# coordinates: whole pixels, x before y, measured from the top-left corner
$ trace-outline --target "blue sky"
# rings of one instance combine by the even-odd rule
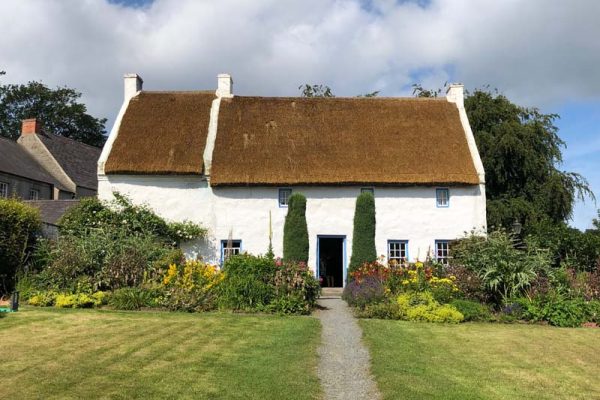
[[[600,198],[600,40],[600,2],[595,0],[572,0],[568,2],[475,0],[168,0],[4,0],[0,7],[0,69],[8,72],[1,81],[14,83],[39,80],[51,86],[67,85],[82,92],[84,101],[93,115],[109,118],[109,129],[122,103],[122,73],[137,72],[144,78],[144,88],[151,90],[180,90],[215,89],[217,73],[228,72],[234,76],[234,93],[246,95],[298,95],[297,87],[304,83],[328,84],[338,96],[352,96],[378,90],[382,96],[411,96],[411,84],[418,81],[425,87],[436,88],[447,82],[461,81],[468,89],[491,85],[518,104],[539,107],[543,112],[560,114],[560,135],[567,144],[561,168],[584,175]],[[589,227],[598,207],[589,200],[577,205],[572,223],[581,230]]]

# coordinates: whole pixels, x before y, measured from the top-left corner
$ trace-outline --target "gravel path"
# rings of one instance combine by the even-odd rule
[[[318,374],[324,390],[326,400],[341,399],[348,400],[369,399],[379,399],[380,395],[369,370],[370,360],[368,351],[362,342],[362,332],[360,328],[345,302],[338,298],[323,298],[319,300],[319,305],[324,309],[317,311],[316,316],[320,319],[322,326],[322,341],[319,350],[319,359]]]

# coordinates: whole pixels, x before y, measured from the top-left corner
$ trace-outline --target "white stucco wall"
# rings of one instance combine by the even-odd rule
[[[99,198],[110,199],[114,190],[127,195],[136,203],[146,203],[164,218],[175,221],[190,220],[201,224],[209,229],[208,241],[187,244],[184,248],[188,257],[199,255],[209,262],[219,262],[221,240],[227,240],[230,234],[233,240],[242,239],[242,250],[255,254],[265,253],[268,246],[269,224],[269,212],[271,212],[274,251],[277,256],[282,255],[283,227],[287,208],[280,208],[278,204],[278,187],[211,188],[202,177],[152,176],[99,176]],[[409,260],[424,259],[428,251],[433,250],[435,240],[444,240],[457,238],[474,229],[486,231],[484,185],[474,186],[450,187],[450,203],[448,208],[437,208],[436,203],[436,187],[375,187],[376,215],[376,245],[378,254],[387,255],[387,240],[408,240]],[[352,239],[353,221],[356,197],[360,194],[360,186],[340,187],[293,187],[293,191],[303,193],[307,198],[307,220],[310,243],[309,267],[314,270],[316,265],[318,235],[344,235],[346,239],[346,266],[349,261],[352,251]]]

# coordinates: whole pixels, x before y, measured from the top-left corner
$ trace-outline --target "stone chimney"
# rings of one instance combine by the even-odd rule
[[[456,103],[458,108],[464,108],[464,85],[459,83],[453,83],[448,86],[446,96],[448,102]]]
[[[218,80],[218,86],[216,92],[216,96],[222,98],[229,98],[233,97],[233,91],[232,93],[233,85],[233,81],[231,75],[227,74],[220,74],[217,76]]]
[[[42,127],[41,122],[34,118],[30,119],[28,119],[22,120],[22,125],[21,134],[23,135],[40,133]]]
[[[125,101],[127,101],[136,95],[140,91],[142,90],[143,81],[141,77],[137,74],[134,73],[124,74],[124,97]]]

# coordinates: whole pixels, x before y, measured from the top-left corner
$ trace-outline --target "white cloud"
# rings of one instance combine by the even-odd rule
[[[149,8],[129,8],[98,0],[14,0],[2,2],[0,16],[0,69],[7,70],[4,82],[23,82],[34,79],[53,85],[66,85],[81,90],[92,113],[113,119],[122,98],[121,76],[125,72],[138,72],[144,77],[146,89],[211,89],[215,87],[217,72],[231,72],[234,76],[236,93],[252,95],[296,95],[298,85],[306,82],[329,84],[339,95],[354,95],[380,89],[382,95],[407,95],[417,73],[426,86],[437,86],[449,79],[461,81],[472,87],[490,83],[518,101],[542,106],[570,99],[597,99],[600,92],[600,26],[597,22],[600,3],[592,0],[563,2],[539,0],[518,1],[438,0],[423,8],[413,2],[373,1],[367,9],[361,1],[314,0],[292,1],[269,0],[237,1],[156,0]]]

